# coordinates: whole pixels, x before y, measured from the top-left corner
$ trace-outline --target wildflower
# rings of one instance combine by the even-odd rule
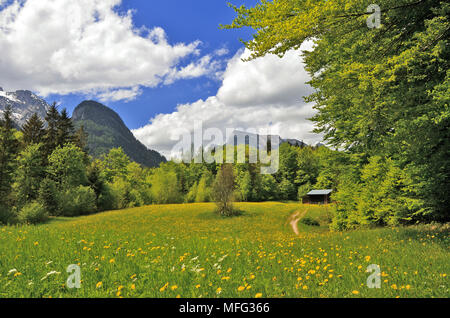
[[[307,290],[308,288],[307,284],[306,286],[305,284],[303,287],[303,290]]]
[[[110,259],[109,263],[111,264],[115,263],[115,259],[113,258],[114,259]]]
[[[390,287],[395,290],[398,288],[396,284],[394,284]]]
[[[219,294],[222,292],[222,288],[220,286],[218,289],[217,287],[216,293]]]
[[[197,289],[198,289],[202,286],[199,284],[198,284],[194,287]]]
[[[255,298],[261,298],[262,297],[262,293],[257,293],[255,296]]]
[[[173,285],[172,287],[171,285],[171,290],[173,291],[177,289],[179,287],[177,285]]]
[[[239,292],[241,292],[245,290],[245,287],[243,286],[239,286],[238,289]]]
[[[354,291],[353,289],[352,294],[357,295],[359,294],[359,291],[355,290]]]
[[[231,278],[227,276],[226,277],[222,277],[222,280],[228,280]]]
[[[135,284],[132,284],[131,287],[132,290],[135,290],[136,288]]]
[[[164,292],[167,288],[169,285],[169,283],[167,283],[162,287],[160,288],[160,292]]]
[[[96,288],[101,288],[103,284],[101,281],[96,284]]]

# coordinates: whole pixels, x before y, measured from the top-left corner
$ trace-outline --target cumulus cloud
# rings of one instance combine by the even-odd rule
[[[139,87],[154,87],[162,83],[171,83],[175,80],[203,76],[217,72],[217,63],[211,56],[199,57],[199,42],[170,44],[164,29],[157,27],[152,29],[144,28],[136,29],[133,24],[133,12],[119,13],[116,9],[122,0],[16,0],[0,8],[0,83],[6,90],[27,89],[36,91],[44,96],[51,94],[85,93],[97,96],[103,100],[134,99],[140,92]],[[189,56],[199,60],[185,67],[179,67],[181,60]]]
[[[270,55],[248,62],[242,62],[251,53],[247,50],[238,52],[229,62],[223,77],[223,83],[215,96],[189,104],[178,105],[175,112],[168,114],[161,114],[151,119],[149,124],[133,132],[138,139],[146,145],[161,152],[168,157],[177,156],[172,151],[173,147],[180,141],[180,135],[187,132],[192,133],[195,121],[203,121],[203,129],[210,128],[218,128],[225,134],[227,128],[246,130],[250,129],[263,130],[270,130],[272,134],[278,134],[284,138],[294,138],[313,144],[321,140],[321,136],[312,133],[313,123],[308,120],[315,112],[312,105],[304,102],[302,97],[312,93],[312,88],[306,84],[310,79],[304,68],[301,56],[301,50],[311,49],[311,43],[306,43],[300,50],[288,52],[282,60],[276,56]]]

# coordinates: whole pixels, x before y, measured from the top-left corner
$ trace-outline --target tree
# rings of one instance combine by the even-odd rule
[[[23,141],[26,147],[27,146],[33,144],[43,143],[45,134],[44,124],[42,120],[40,118],[35,112],[27,121],[23,126],[22,128],[23,136]]]
[[[59,112],[57,108],[56,103],[53,103],[47,111],[45,119],[47,124],[47,127],[45,131],[44,140],[44,147],[45,159],[55,150],[58,145],[58,130]]]
[[[115,177],[125,178],[128,173],[128,165],[130,164],[130,160],[128,156],[124,152],[122,148],[112,148],[106,156],[103,157],[102,164],[102,168],[106,181],[112,182]]]
[[[18,160],[18,164],[16,172],[16,181],[15,185],[17,196],[19,206],[23,206],[28,203],[38,198],[39,189],[45,176],[45,167],[43,164],[44,160],[43,159],[42,144],[38,144],[31,144],[19,154]]]
[[[223,216],[232,216],[235,212],[233,209],[233,195],[235,184],[235,178],[233,170],[233,166],[230,164],[223,164],[216,177],[213,187],[213,196],[215,201],[218,208],[218,212]]]
[[[12,111],[10,106],[7,106],[3,114],[3,118],[0,122],[0,206],[8,206],[9,204],[12,187],[14,170],[15,168],[15,160],[18,150],[18,142],[14,134],[12,115]]]
[[[84,161],[84,154],[79,148],[72,144],[67,144],[64,147],[58,146],[48,158],[48,163],[47,172],[50,178],[55,181],[58,185],[64,189],[67,189],[87,184],[86,167]]]
[[[57,121],[57,145],[62,146],[63,146],[67,143],[72,142],[74,142],[74,138],[75,130],[71,119],[68,114],[66,109],[64,108],[61,112]]]
[[[272,53],[282,56],[289,50],[300,48],[306,39],[314,41],[314,47],[303,55],[315,92],[306,98],[306,102],[314,102],[317,113],[313,118],[317,127],[316,132],[323,133],[328,144],[347,150],[364,158],[363,165],[368,163],[371,157],[380,156],[396,160],[396,166],[412,180],[408,193],[410,199],[422,201],[421,205],[416,205],[417,210],[409,212],[416,219],[449,221],[450,196],[438,189],[450,188],[450,109],[448,104],[450,87],[449,4],[439,0],[381,0],[377,2],[381,9],[381,25],[376,28],[367,28],[367,19],[371,17],[367,10],[367,2],[356,0],[343,2],[339,0],[311,1],[274,0],[262,2],[254,8],[234,7],[238,17],[227,28],[250,27],[257,31],[253,38],[244,44],[253,52],[250,59]]]

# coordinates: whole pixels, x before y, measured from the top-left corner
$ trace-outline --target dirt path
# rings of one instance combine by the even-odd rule
[[[298,229],[298,222],[305,216],[308,211],[308,209],[307,209],[303,211],[297,211],[293,214],[290,216],[288,221],[293,230],[296,235],[299,235],[300,233]]]

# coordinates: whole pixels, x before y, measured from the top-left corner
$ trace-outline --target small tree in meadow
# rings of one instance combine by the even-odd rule
[[[235,186],[235,178],[233,170],[233,166],[230,164],[224,164],[218,172],[216,179],[213,186],[213,196],[215,201],[218,208],[219,213],[224,216],[231,216],[234,214],[233,207],[233,194]]]

